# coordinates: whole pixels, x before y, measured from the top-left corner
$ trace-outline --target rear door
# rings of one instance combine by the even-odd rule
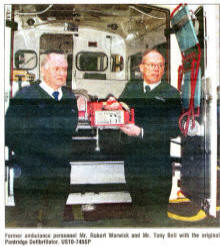
[[[196,34],[201,51],[200,70],[199,70],[196,88],[194,96],[194,103],[195,119],[196,119],[194,131],[189,130],[187,134],[182,136],[182,152],[181,175],[181,189],[186,196],[196,203],[202,206],[203,209],[212,216],[216,216],[217,176],[216,178],[217,162],[217,109],[216,111],[217,102],[216,98],[217,86],[219,83],[219,73],[217,69],[218,54],[214,48],[216,48],[216,38],[218,31],[219,24],[216,20],[216,6],[201,6],[194,11],[194,19],[192,19],[194,36]],[[182,95],[184,111],[187,112],[190,106],[191,91],[193,90],[190,76],[188,81],[185,79],[187,72],[185,71],[183,76]],[[190,42],[188,34],[184,34],[184,31],[177,31],[175,33],[181,51],[186,55],[189,49],[188,50],[184,47],[187,42]],[[185,25],[187,16],[191,11],[185,14],[181,13],[182,16],[180,22],[181,28],[188,32],[187,28]],[[181,124],[186,127],[187,118],[185,118]],[[216,28],[216,32],[212,30]],[[200,108],[200,112],[196,111]]]

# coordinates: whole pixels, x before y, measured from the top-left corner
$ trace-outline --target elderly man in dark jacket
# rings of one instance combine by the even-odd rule
[[[42,60],[41,68],[42,78],[43,79],[41,83],[22,88],[11,101],[6,114],[5,124],[6,130],[6,145],[15,153],[14,162],[21,167],[21,176],[15,180],[15,193],[16,217],[20,226],[36,226],[41,219],[42,214],[45,214],[47,221],[43,222],[55,226],[63,221],[63,211],[67,196],[70,183],[70,166],[69,162],[72,149],[72,136],[77,125],[78,115],[76,99],[73,93],[65,87],[67,72],[67,62],[64,54],[57,51],[49,51]]]
[[[127,135],[132,137],[127,137],[125,148],[125,167],[126,177],[134,206],[144,207],[144,212],[141,217],[146,217],[149,221],[150,214],[154,212],[163,217],[167,217],[167,207],[171,190],[172,174],[172,170],[170,156],[170,139],[178,136],[179,132],[178,125],[178,118],[181,112],[181,104],[179,92],[173,87],[163,80],[164,68],[165,62],[163,56],[156,50],[146,51],[143,56],[141,64],[139,66],[143,76],[143,81],[139,82],[129,82],[120,97],[120,100],[125,102],[131,107],[135,109],[135,124],[131,124],[121,127],[121,131]]]

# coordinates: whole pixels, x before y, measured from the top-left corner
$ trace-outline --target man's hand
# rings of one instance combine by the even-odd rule
[[[141,128],[134,124],[127,124],[122,127],[120,127],[120,130],[129,136],[139,136],[141,133]]]
[[[114,96],[110,96],[107,101],[103,106],[103,109],[108,110],[121,110],[122,108],[120,104]]]
[[[114,103],[108,104],[103,105],[103,109],[106,110],[121,110],[122,107],[121,106],[119,102],[112,102]]]
[[[86,100],[84,96],[81,95],[77,97],[77,106],[79,111],[85,111],[86,109]]]

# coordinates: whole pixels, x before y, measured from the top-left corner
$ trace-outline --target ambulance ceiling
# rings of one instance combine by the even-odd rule
[[[168,12],[161,8],[157,8],[149,5],[131,4],[85,4],[71,4],[67,5],[63,4],[39,5],[25,5],[15,5],[16,14],[22,16],[23,16],[23,23],[27,24],[31,18],[39,18],[40,24],[46,24],[50,23],[58,26],[61,23],[69,23],[74,28],[83,27],[83,26],[95,28],[101,30],[118,34],[125,38],[126,38],[128,34],[135,32],[140,36],[145,33],[155,30],[160,27],[166,25],[167,20],[166,15]],[[39,23],[33,23],[30,25],[39,25]]]

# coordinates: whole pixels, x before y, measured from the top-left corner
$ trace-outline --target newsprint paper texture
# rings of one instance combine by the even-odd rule
[[[9,81],[11,50],[15,48],[17,44],[11,44],[9,39],[10,35],[6,29],[6,18],[5,9],[7,5],[16,4],[40,4],[36,1],[16,1],[1,2],[1,31],[2,35],[1,44],[2,57],[1,62],[1,113],[1,161],[2,165],[1,170],[1,184],[3,189],[0,190],[1,196],[1,215],[0,219],[1,229],[0,237],[2,246],[85,246],[93,247],[103,246],[131,246],[135,245],[140,246],[150,246],[154,245],[161,246],[185,246],[189,245],[219,246],[220,238],[219,204],[211,202],[212,212],[215,205],[217,213],[215,217],[209,217],[199,210],[197,205],[192,206],[186,213],[200,212],[201,220],[188,222],[180,220],[172,219],[166,225],[137,221],[131,217],[129,217],[129,209],[125,206],[124,208],[116,207],[115,210],[120,210],[128,213],[125,217],[111,217],[107,219],[87,220],[82,220],[82,208],[85,212],[89,212],[95,208],[94,204],[87,204],[82,207],[77,205],[71,209],[75,211],[75,221],[68,221],[61,227],[40,227],[40,225],[33,227],[18,227],[11,217],[9,222],[6,203],[6,191],[7,185],[5,182],[6,173],[5,168],[5,160],[8,154],[5,150],[5,115],[9,94]],[[220,85],[219,72],[219,61],[220,57],[219,46],[220,42],[219,38],[220,24],[220,7],[217,1],[185,1],[188,5],[190,9],[194,11],[201,6],[205,17],[203,29],[206,29],[208,36],[204,38],[207,47],[207,51],[203,60],[203,66],[207,69],[207,73],[202,76],[211,78],[205,92],[206,92],[207,102],[217,102],[218,96],[218,114],[219,112],[219,89]],[[123,1],[94,1],[90,2],[86,1],[57,1],[43,1],[44,9],[49,8],[53,9],[53,4],[95,4],[99,5],[108,4],[106,8],[113,4],[122,5],[120,4],[130,5],[130,10],[138,10],[138,15],[144,10],[140,6],[144,4],[151,4],[155,7],[165,8],[172,11],[180,2],[174,1]],[[87,160],[87,167],[86,174],[93,174],[94,167],[99,167],[101,174],[105,173],[104,177],[97,175],[97,179],[100,179],[99,184],[104,179],[111,180],[110,171],[117,175],[115,179],[116,184],[125,182],[123,163],[110,163],[107,169],[105,164],[97,162],[95,165],[91,160]],[[116,200],[121,200],[130,201],[130,195],[125,193],[120,194],[114,193],[112,197],[108,194],[100,194],[91,192],[88,196],[90,201],[101,200],[108,201],[108,206],[105,208],[98,207],[99,211],[99,215],[107,213],[118,214],[109,205]],[[170,40],[171,44],[169,57],[171,70],[169,77],[171,84],[177,86],[178,76],[178,72],[171,69],[177,68],[181,63],[181,57],[179,48],[174,40],[175,36],[172,34]],[[214,127],[209,131],[209,136],[219,136],[219,121],[217,124],[216,105],[209,113],[212,119],[210,124]],[[215,137],[213,143],[209,143],[210,152],[215,154],[214,162],[218,164],[217,168],[219,171],[219,152],[218,155],[218,162],[216,159],[219,148]],[[111,27],[114,33],[118,26],[116,15],[107,11],[107,18],[112,18]],[[81,178],[74,173],[81,171],[81,164],[79,161],[70,173],[80,184]],[[214,181],[206,181],[203,183],[209,183],[209,188],[214,184],[217,188],[217,176],[211,167],[209,171]],[[102,17],[102,13],[98,7],[93,9],[92,16],[96,18]],[[132,23],[127,22],[123,29],[132,29]],[[77,11],[73,9],[73,15],[75,19],[80,19],[80,15],[77,15]],[[84,200],[78,193],[72,200]],[[196,161],[197,156],[193,156],[191,161],[198,165]],[[137,21],[142,26],[144,19],[139,18]],[[171,194],[171,199],[175,199],[176,191]],[[109,156],[113,155],[113,149],[110,148]],[[88,13],[89,9],[84,7],[84,13]],[[183,211],[189,206],[186,201]],[[137,47],[133,47],[132,54],[134,54]],[[153,36],[150,40],[158,43]],[[89,177],[91,184],[94,178]],[[192,146],[187,148],[192,150],[195,146]],[[150,15],[156,13],[154,12],[145,14]],[[211,194],[211,199],[216,197]],[[93,39],[91,45],[95,45]],[[172,217],[174,211],[170,212]],[[130,22],[133,16],[130,16]],[[33,39],[32,42],[38,42]],[[218,123],[218,132],[216,131],[217,127]],[[113,171],[110,167],[114,167]],[[216,189],[212,189],[212,193]]]

